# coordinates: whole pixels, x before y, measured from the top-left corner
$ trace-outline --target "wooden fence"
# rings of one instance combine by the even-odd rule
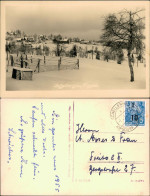
[[[71,70],[75,69],[79,69],[79,59],[67,57],[61,57],[39,56],[30,56],[28,55],[23,57],[23,67],[28,68],[30,68],[34,70],[34,72],[43,72],[47,71],[64,70],[71,69]],[[19,67],[21,67],[21,60],[19,55],[18,57],[15,55],[10,55],[14,57],[11,57],[10,60],[13,59],[13,63],[11,63],[11,65]]]
[[[79,69],[79,59],[66,57],[60,57],[59,62],[59,69],[63,70],[66,69]]]

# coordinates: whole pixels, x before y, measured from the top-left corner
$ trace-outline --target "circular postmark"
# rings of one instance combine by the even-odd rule
[[[121,102],[117,102],[111,109],[110,114],[111,119],[115,121],[116,125],[117,128],[122,132],[128,132],[132,131],[138,127],[138,123],[137,123],[134,125],[133,126],[129,125],[129,126],[125,124],[125,103],[123,101],[119,101]]]

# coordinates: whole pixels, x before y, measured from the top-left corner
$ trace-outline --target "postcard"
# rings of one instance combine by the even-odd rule
[[[1,195],[148,195],[149,193],[149,99],[62,99],[3,99],[1,101],[1,168]]]
[[[1,89],[2,97],[11,98],[25,97],[40,98],[46,97],[55,98],[104,98],[111,97],[128,98],[149,97],[149,33],[149,1],[54,1],[2,1],[1,5]]]

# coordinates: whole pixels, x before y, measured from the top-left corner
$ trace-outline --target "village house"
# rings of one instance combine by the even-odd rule
[[[82,41],[81,39],[80,44],[89,44],[89,41],[83,40]]]
[[[69,44],[70,42],[71,41],[67,38],[63,38],[65,39],[58,40],[54,39],[53,42],[59,44]]]
[[[34,42],[34,40],[35,42],[34,37],[28,37],[27,40],[29,42]]]

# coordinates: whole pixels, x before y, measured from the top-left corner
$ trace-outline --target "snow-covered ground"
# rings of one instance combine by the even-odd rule
[[[125,60],[121,65],[116,63],[115,61],[110,61],[108,62],[100,60],[93,59],[80,58],[80,70],[67,70],[53,71],[37,73],[34,73],[32,81],[26,80],[18,80],[11,78],[12,72],[12,68],[10,65],[6,74],[6,90],[14,91],[23,90],[74,90],[72,89],[79,90],[93,90],[108,89],[106,90],[113,89],[144,89],[146,86],[146,69],[143,64],[139,63],[138,68],[136,64],[134,66],[135,81],[131,83],[130,80],[130,74],[128,64]]]

